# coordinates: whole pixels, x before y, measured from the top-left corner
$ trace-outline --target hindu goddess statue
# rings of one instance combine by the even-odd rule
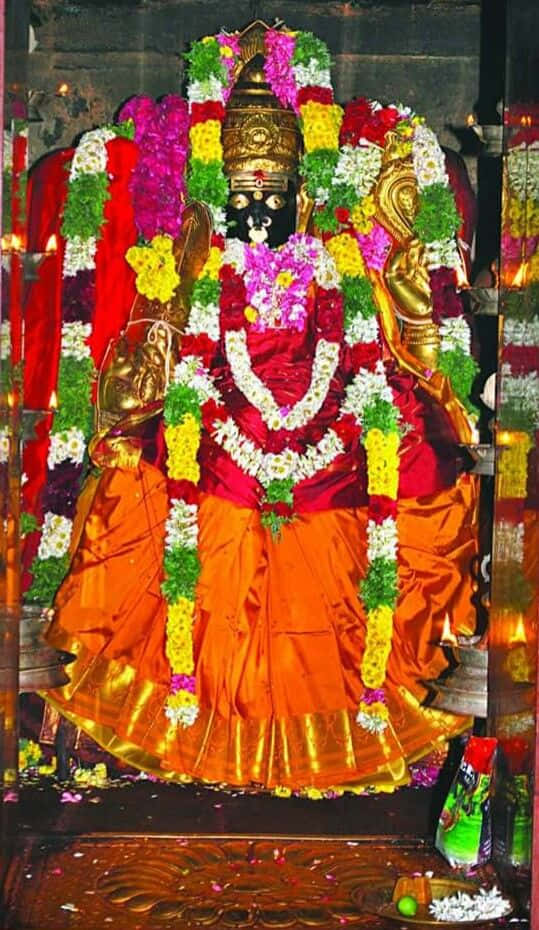
[[[166,779],[306,793],[309,797],[369,787],[386,791],[409,782],[409,765],[467,726],[470,721],[424,707],[425,684],[446,666],[439,644],[446,615],[456,633],[474,630],[470,565],[476,549],[474,479],[460,472],[460,445],[472,437],[461,384],[470,373],[469,336],[455,290],[459,218],[442,152],[433,133],[409,109],[356,100],[344,110],[333,101],[327,48],[315,36],[253,24],[245,32],[205,38],[191,49],[188,100],[135,98],[122,109],[119,126],[86,133],[71,159],[60,237],[63,266],[56,279],[58,407],[46,441],[48,477],[35,508],[43,522],[33,553],[29,598],[38,600],[51,577],[66,576],[57,593],[50,643],[75,655],[68,686],[45,695],[50,703],[115,756]],[[95,405],[97,422],[88,447],[92,469],[78,496],[89,419]],[[34,192],[50,189],[37,173]]]

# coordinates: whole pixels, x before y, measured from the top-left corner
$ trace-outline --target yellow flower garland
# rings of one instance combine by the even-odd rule
[[[171,299],[180,281],[176,268],[175,259],[173,253],[173,239],[167,235],[156,235],[149,246],[131,246],[126,253],[126,260],[137,274],[136,283],[137,291],[151,300],[156,299],[163,303]]]
[[[338,104],[329,105],[313,101],[308,101],[299,108],[303,125],[303,139],[306,153],[319,149],[339,149],[339,133],[343,117],[343,110]]]
[[[189,135],[192,151],[192,158],[201,160],[206,163],[214,161],[220,161],[222,158],[221,129],[221,124],[219,120],[212,119],[197,123],[190,128]]]
[[[335,236],[327,241],[326,246],[327,250],[333,258],[336,264],[338,272],[342,276],[364,276],[366,272],[358,241],[352,234],[345,232]]]
[[[369,495],[384,495],[396,500],[398,491],[399,475],[399,458],[398,453],[400,442],[399,434],[395,432],[385,433],[376,428],[369,431],[365,440],[365,445],[367,456],[368,490]]]
[[[528,454],[534,444],[530,436],[523,432],[509,432],[507,447],[501,449],[498,465],[498,498],[525,498],[527,493],[528,461]],[[501,445],[505,445],[503,433],[498,437]]]
[[[174,480],[187,480],[197,484],[201,475],[197,459],[197,454],[200,442],[200,424],[192,414],[186,413],[179,425],[165,427],[165,440],[168,453],[167,461],[168,475]]]

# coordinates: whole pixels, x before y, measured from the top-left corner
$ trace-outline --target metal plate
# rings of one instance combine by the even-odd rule
[[[456,928],[462,926],[488,926],[495,925],[498,919],[505,919],[512,913],[513,907],[504,914],[503,918],[460,921],[448,921],[436,920],[428,910],[428,905],[419,905],[416,915],[412,917],[406,917],[399,913],[392,899],[395,882],[378,884],[365,893],[360,889],[356,889],[353,893],[353,899],[362,911],[374,914],[399,923],[400,927],[413,926],[448,928]],[[449,878],[434,878],[430,881],[432,897],[436,899],[449,896],[461,891],[472,895],[478,893],[480,886],[476,883]]]

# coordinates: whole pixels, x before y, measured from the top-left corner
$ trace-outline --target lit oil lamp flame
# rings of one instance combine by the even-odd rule
[[[51,253],[56,252],[58,247],[58,242],[56,234],[51,234],[47,240],[45,247],[45,253]]]
[[[66,82],[62,82],[58,87],[56,93],[58,96],[62,96],[62,97],[66,96],[69,92],[70,89],[68,84]]]
[[[22,238],[17,234],[11,234],[11,251],[18,252],[22,250]]]
[[[446,613],[444,620],[441,638],[441,644],[443,645],[454,646],[458,645],[458,639],[452,632],[449,619],[449,615]]]
[[[49,400],[49,409],[54,411],[58,408],[57,394],[55,390],[54,389],[51,393]]]
[[[516,288],[520,288],[525,287],[527,282],[528,264],[527,262],[521,262],[515,275],[512,282],[512,286]]]
[[[526,644],[527,642],[526,633],[524,624],[522,614],[518,614],[518,619],[513,632],[510,636],[508,641],[509,645]]]
[[[466,124],[468,127],[472,127],[475,123],[475,117],[473,113],[471,113],[467,115],[466,120]]]

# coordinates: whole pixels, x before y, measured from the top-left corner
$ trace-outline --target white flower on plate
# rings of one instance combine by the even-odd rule
[[[497,919],[509,913],[512,909],[509,901],[502,896],[500,891],[496,886],[489,889],[480,888],[476,894],[469,894],[459,891],[455,894],[432,900],[429,906],[429,910],[436,920],[452,923],[461,922],[484,922]]]

